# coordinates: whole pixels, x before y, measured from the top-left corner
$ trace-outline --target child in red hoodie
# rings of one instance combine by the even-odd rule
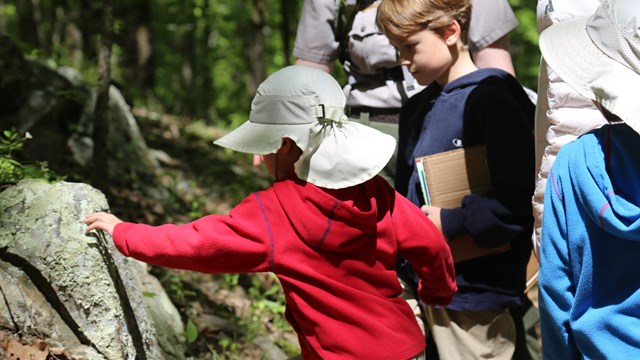
[[[420,358],[425,348],[424,337],[409,306],[400,296],[402,292],[395,270],[397,252],[412,262],[421,280],[419,293],[424,302],[433,305],[448,305],[457,289],[450,250],[442,235],[418,208],[396,192],[377,174],[393,154],[396,142],[392,137],[360,124],[348,122],[344,113],[345,97],[338,83],[327,73],[312,67],[293,65],[274,73],[261,84],[253,101],[249,120],[214,143],[237,151],[262,155],[265,165],[275,180],[272,186],[248,196],[227,215],[209,215],[187,224],[153,226],[124,222],[109,213],[97,213],[86,216],[87,231],[102,230],[112,235],[117,249],[125,255],[154,265],[210,273],[232,273],[273,272],[280,280],[286,299],[286,318],[298,334],[303,359],[401,359]]]

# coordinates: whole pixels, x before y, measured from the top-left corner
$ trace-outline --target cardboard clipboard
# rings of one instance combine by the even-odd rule
[[[415,159],[425,203],[429,205],[444,208],[452,208],[459,207],[464,196],[474,193],[479,194],[486,193],[490,188],[490,180],[486,156],[485,147],[481,145],[453,150],[426,156]],[[497,247],[487,248],[479,247],[468,234],[454,239],[450,239],[449,243],[455,264],[456,263],[508,251],[512,248],[509,243]]]

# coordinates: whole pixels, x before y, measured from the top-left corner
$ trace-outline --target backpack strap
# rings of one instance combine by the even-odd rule
[[[336,0],[336,4],[337,8],[336,13],[336,20],[334,23],[334,34],[335,40],[339,43],[338,50],[338,57],[341,63],[343,63],[348,59],[349,51],[349,33],[352,27],[356,14],[360,11],[365,9],[375,2],[375,0],[356,0],[354,5],[353,1],[343,0]]]

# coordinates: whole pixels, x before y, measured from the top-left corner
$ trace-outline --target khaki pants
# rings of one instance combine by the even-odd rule
[[[443,308],[426,307],[426,314],[434,340],[436,344],[440,359],[445,360],[499,359],[511,360],[515,351],[516,333],[515,324],[508,310],[454,311]]]

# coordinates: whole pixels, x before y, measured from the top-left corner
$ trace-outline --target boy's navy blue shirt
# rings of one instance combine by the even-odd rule
[[[479,69],[442,87],[435,82],[408,100],[403,106],[400,116],[396,189],[419,207],[423,205],[420,187],[414,159],[418,157],[481,144],[485,145],[491,181],[491,190],[487,194],[466,196],[459,208],[441,210],[442,231],[449,240],[468,232],[479,246],[492,247],[511,242],[511,251],[463,262],[456,263],[456,279],[459,290],[448,309],[457,310],[499,309],[521,304],[526,278],[526,268],[532,248],[530,237],[533,225],[531,198],[534,189],[535,169],[533,123],[535,107],[520,84],[513,76],[499,69]],[[401,259],[400,273],[407,272]]]

